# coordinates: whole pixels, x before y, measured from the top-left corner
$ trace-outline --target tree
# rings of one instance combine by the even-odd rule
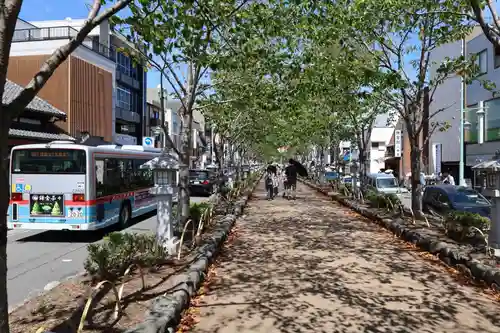
[[[487,39],[496,47],[500,47],[500,23],[498,20],[498,15],[495,2],[491,0],[465,0],[467,1],[458,3],[462,5],[455,9],[456,12],[462,12],[465,20],[471,20],[477,22],[480,26]],[[487,17],[494,18],[488,23]],[[469,13],[469,9],[472,9],[472,13]]]
[[[192,134],[193,111],[196,107],[197,100],[202,97],[210,86],[206,81],[210,72],[223,65],[226,60],[231,59],[235,47],[227,42],[226,36],[236,33],[233,26],[238,25],[239,29],[245,26],[239,11],[250,13],[249,8],[243,9],[242,5],[233,0],[217,1],[194,1],[178,2],[163,0],[145,0],[130,5],[132,15],[124,18],[115,17],[114,22],[116,27],[132,42],[138,45],[147,44],[145,52],[149,61],[155,61],[168,70],[164,76],[170,85],[173,93],[183,106],[179,111],[182,119],[181,134],[182,147],[177,152],[181,160],[180,179],[180,202],[182,223],[187,220],[189,213],[189,169],[193,145]],[[180,67],[186,67],[187,72],[184,78],[180,73]],[[249,4],[250,9],[255,5]]]
[[[425,116],[423,111],[426,94],[430,103],[438,86],[448,78],[459,73],[468,77],[474,72],[474,66],[471,61],[461,57],[449,59],[438,66],[435,77],[429,81],[428,74],[431,65],[430,54],[437,47],[446,43],[458,40],[468,34],[473,26],[464,23],[460,15],[448,14],[454,11],[453,4],[447,1],[406,0],[397,2],[370,0],[366,1],[342,2],[332,6],[343,26],[336,25],[336,32],[350,37],[346,41],[346,47],[361,47],[375,58],[380,66],[377,83],[371,89],[376,92],[379,99],[396,111],[399,117],[403,119],[410,143],[412,182],[412,208],[416,213],[421,213],[421,194],[419,182],[419,176],[421,169],[421,153],[431,134],[437,130],[446,130],[449,125],[445,122],[433,121],[433,117],[444,109]],[[424,137],[422,133],[424,126],[430,122],[429,133]],[[441,15],[435,13],[446,13]]]
[[[121,0],[114,2],[110,7],[103,9],[104,2],[100,0],[94,0],[91,9],[85,22],[81,29],[68,43],[54,51],[29,83],[9,104],[0,106],[0,155],[2,159],[0,166],[0,216],[6,216],[9,202],[9,181],[8,176],[9,172],[6,157],[9,153],[8,144],[8,134],[12,119],[17,117],[23,112],[25,108],[38,93],[60,65],[68,58],[70,54],[78,48],[93,29],[128,5],[132,0]],[[5,0],[0,3],[0,45],[0,95],[3,95],[9,63],[9,55],[16,24],[23,2],[22,0]],[[7,225],[3,222],[0,226],[0,332],[9,333],[7,286],[6,276],[7,272],[7,258],[6,254],[7,240]]]

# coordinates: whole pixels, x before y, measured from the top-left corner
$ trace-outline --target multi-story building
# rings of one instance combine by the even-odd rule
[[[88,132],[92,135],[117,144],[138,144],[143,137],[143,127],[141,123],[146,105],[146,77],[144,69],[139,65],[135,65],[124,50],[132,47],[125,38],[110,29],[109,22],[105,21],[93,30],[86,39],[57,70],[38,95],[67,114],[67,122],[58,125],[71,135],[76,136],[81,132]],[[68,42],[84,24],[84,20],[68,18],[64,20],[27,22],[18,19],[11,49],[8,78],[19,85],[26,85],[48,57],[58,48]]]
[[[144,125],[145,123],[143,132],[148,134],[147,136],[154,137],[159,147],[163,146],[161,140],[161,136],[155,128],[160,125],[161,113],[161,106],[159,88],[147,88],[147,97],[148,107],[145,114]],[[192,136],[193,134],[193,150],[191,153],[191,160],[192,166],[197,165],[202,168],[206,163],[206,157],[203,153],[207,144],[204,138],[205,131],[204,128],[205,125],[203,115],[196,108],[193,112]],[[174,145],[177,149],[181,149],[181,130],[182,122],[179,114],[182,104],[179,100],[167,100],[165,97],[164,106],[164,118],[167,125],[168,133]]]
[[[391,119],[391,115],[387,114],[381,114],[376,117],[370,133],[370,137],[366,151],[367,154],[365,163],[367,164],[366,169],[367,173],[376,173],[385,168],[386,166],[386,152],[392,137],[394,133],[395,127],[394,121]]]
[[[500,98],[496,97],[493,92],[484,88],[480,81],[490,81],[500,88],[500,49],[493,46],[482,33],[467,42],[466,49],[468,54],[476,54],[476,59],[480,72],[478,79],[466,86],[465,103],[465,117],[468,127],[466,133],[465,164],[468,167],[472,167],[480,162],[492,159],[496,151],[500,149]],[[478,123],[482,120],[482,124]],[[482,109],[479,107],[483,105]]]
[[[429,155],[429,173],[433,173],[438,174],[443,171],[450,171],[458,181],[459,173],[460,151],[460,107],[461,93],[463,93],[465,105],[470,105],[470,100],[473,96],[469,95],[470,86],[461,89],[461,78],[457,75],[453,75],[436,87],[429,108],[429,113],[433,115],[429,122],[442,123],[447,123],[451,126],[445,131],[435,130],[431,133],[428,141]],[[438,75],[437,71],[443,62],[448,58],[452,59],[461,56],[463,48],[463,54],[467,54],[476,53],[483,50],[489,42],[486,41],[480,28],[476,27],[464,40],[460,40],[442,45],[433,50],[430,57],[430,66],[429,75],[431,80],[435,79]],[[480,54],[478,60],[481,66],[485,66],[485,54]],[[465,119],[473,120],[471,112],[465,111]],[[477,51],[472,50],[477,48],[476,44],[483,39],[482,48]],[[466,169],[466,179],[470,174],[470,170]],[[476,84],[472,84],[473,90],[477,90]],[[466,139],[468,133],[474,132],[466,130]]]

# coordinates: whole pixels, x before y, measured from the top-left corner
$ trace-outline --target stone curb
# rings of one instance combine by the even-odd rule
[[[245,194],[236,201],[233,208],[233,213],[214,217],[218,222],[211,238],[205,241],[197,250],[196,258],[185,273],[174,276],[174,289],[167,295],[157,297],[148,313],[144,322],[132,328],[125,331],[125,333],[165,333],[163,332],[175,333],[177,325],[181,319],[182,311],[188,307],[191,299],[197,292],[201,285],[210,264],[218,254],[224,242],[227,238],[238,216],[242,214],[251,194],[258,185],[262,176],[261,174],[250,189],[245,191]]]
[[[500,290],[500,270],[492,266],[483,264],[479,260],[471,259],[452,248],[449,243],[435,240],[423,235],[417,231],[410,229],[399,222],[400,219],[393,220],[381,217],[376,213],[365,208],[359,206],[342,196],[334,194],[323,189],[316,185],[302,179],[301,182],[323,194],[331,197],[336,201],[364,216],[374,221],[400,238],[417,246],[421,249],[439,257],[442,262],[449,266],[454,267],[466,275],[470,276],[479,281],[482,281],[495,290]]]

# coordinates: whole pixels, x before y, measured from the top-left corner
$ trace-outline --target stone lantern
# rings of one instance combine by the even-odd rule
[[[154,181],[154,186],[149,192],[157,198],[157,226],[156,233],[158,241],[165,247],[169,254],[175,254],[177,251],[177,246],[178,242],[174,236],[174,232],[175,218],[173,212],[173,198],[177,196],[178,189],[177,182],[177,175],[179,168],[179,163],[176,157],[169,153],[164,152],[161,156],[155,158],[142,165],[141,169],[152,170]]]
[[[482,162],[472,167],[473,170],[485,172],[486,178],[486,185],[482,193],[484,196],[491,198],[492,205],[491,212],[491,225],[488,237],[488,241],[489,245],[494,251],[495,256],[500,257],[500,183],[500,154],[497,150],[493,160]]]

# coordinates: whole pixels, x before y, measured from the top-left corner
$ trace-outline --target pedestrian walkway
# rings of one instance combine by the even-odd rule
[[[291,333],[320,332],[398,332],[427,333],[500,332],[500,304],[480,290],[460,283],[444,267],[424,258],[372,222],[361,219],[358,215],[299,184],[296,201],[287,201],[281,198],[270,201],[265,200],[265,191],[261,182],[243,217],[236,224],[238,235],[217,263],[215,280],[199,304],[199,322],[192,331],[202,333],[262,333],[287,332]]]

